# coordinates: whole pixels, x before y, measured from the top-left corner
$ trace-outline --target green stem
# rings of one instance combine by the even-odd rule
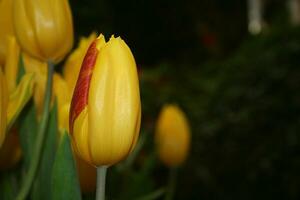
[[[96,196],[96,200],[105,200],[105,192],[106,178],[107,166],[101,166],[97,168],[97,181]]]
[[[177,170],[176,168],[171,168],[169,174],[169,179],[167,191],[165,198],[165,200],[172,200],[174,198],[174,194],[176,186]]]
[[[19,193],[16,199],[17,200],[25,200],[31,188],[32,184],[37,172],[37,170],[39,166],[42,150],[43,145],[46,134],[46,128],[48,123],[50,104],[52,92],[52,83],[54,68],[54,63],[53,63],[49,61],[48,64],[48,75],[47,79],[45,95],[44,98],[43,111],[40,122],[37,135],[36,142],[34,147],[34,151],[32,153],[32,159],[27,174],[25,175],[23,183]]]

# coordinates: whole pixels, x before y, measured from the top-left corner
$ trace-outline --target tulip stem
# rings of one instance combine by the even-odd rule
[[[172,200],[174,198],[174,194],[176,186],[177,170],[177,168],[171,168],[169,172],[169,179],[168,183],[167,190],[165,198],[165,200]]]
[[[96,196],[96,200],[105,200],[105,192],[106,178],[107,166],[101,166],[97,168],[97,183]]]
[[[46,86],[46,89],[44,97],[43,112],[40,121],[36,140],[34,148],[34,150],[32,153],[32,157],[30,165],[28,171],[23,180],[22,185],[22,186],[16,199],[17,200],[25,200],[31,188],[32,184],[37,172],[39,165],[43,146],[46,134],[46,128],[48,123],[50,104],[52,92],[52,83],[54,68],[54,63],[50,61],[48,63],[48,74]]]

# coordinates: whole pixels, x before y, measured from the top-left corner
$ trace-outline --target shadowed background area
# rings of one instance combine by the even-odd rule
[[[300,181],[300,148],[299,141],[300,119],[300,28],[289,23],[289,14],[284,1],[274,0],[265,1],[264,21],[266,25],[261,35],[251,36],[247,30],[247,1],[223,0],[184,1],[176,0],[152,1],[90,0],[88,1],[70,1],[74,17],[76,39],[93,31],[104,33],[106,37],[113,34],[122,36],[133,51],[140,71],[141,91],[143,110],[142,133],[147,134],[147,140],[134,166],[135,172],[125,184],[119,183],[113,172],[109,173],[108,192],[117,198],[119,194],[117,184],[122,185],[122,199],[129,199],[164,185],[167,175],[167,169],[156,159],[152,158],[154,145],[153,138],[155,124],[161,107],[166,103],[176,103],[184,110],[190,122],[192,133],[192,141],[190,155],[185,164],[180,168],[177,182],[176,199],[300,199],[299,187]]]

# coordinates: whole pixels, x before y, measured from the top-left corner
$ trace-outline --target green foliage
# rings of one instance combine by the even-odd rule
[[[31,101],[25,108],[22,112],[21,115],[19,122],[20,126],[19,133],[20,140],[22,151],[24,165],[25,169],[28,169],[31,158],[32,153],[34,148],[34,144],[36,140],[37,128],[38,125],[36,117],[37,115],[35,107]]]
[[[5,174],[1,174],[0,181],[0,199],[8,200],[12,200],[15,199],[16,192],[17,188],[17,180],[15,176],[16,175],[11,172],[9,172]]]
[[[250,38],[227,60],[220,62],[213,61],[198,67],[183,66],[177,67],[166,64],[162,67],[142,70],[142,92],[144,119],[147,123],[153,125],[161,107],[164,103],[177,102],[187,114],[192,126],[192,147],[189,159],[179,175],[177,199],[194,199],[198,198],[211,199],[299,199],[300,193],[296,188],[300,183],[298,168],[300,167],[298,151],[300,147],[299,141],[300,85],[300,29],[285,29],[263,34],[259,36]],[[161,176],[166,177],[165,173],[162,172]]]
[[[56,145],[58,133],[57,124],[57,103],[55,103],[50,114],[47,131],[46,134],[44,146],[41,158],[41,162],[37,174],[36,178],[33,184],[32,193],[32,199],[34,200],[38,200],[42,199],[45,200],[49,199],[50,200],[54,198],[51,198],[52,193],[49,193],[49,188],[51,188],[51,180],[53,167],[56,151]]]
[[[80,200],[81,198],[79,183],[74,159],[73,160],[73,155],[71,147],[70,139],[68,133],[65,132],[62,137],[57,152],[55,160],[53,169],[51,191],[52,195],[52,199],[59,200],[71,199],[74,200]]]

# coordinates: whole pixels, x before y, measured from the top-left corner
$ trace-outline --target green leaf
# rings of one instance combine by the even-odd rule
[[[57,126],[57,104],[56,102],[50,114],[45,140],[43,151],[41,157],[41,161],[39,169],[37,173],[37,176],[33,184],[32,197],[33,200],[38,200],[42,199],[45,200],[49,200],[51,199],[51,195],[49,189],[50,187],[51,189],[51,175],[53,167],[55,157],[57,142],[56,144],[58,131]]]
[[[36,140],[37,128],[36,110],[33,104],[33,102],[30,102],[21,113],[20,121],[20,130],[19,128],[20,141],[22,149],[23,160],[25,167],[25,169],[28,169],[34,146]]]
[[[15,174],[14,174],[10,172],[6,172],[6,173],[1,174],[0,179],[0,199],[7,200],[11,200],[15,199],[16,189],[16,184],[17,180],[16,179]]]
[[[54,164],[52,178],[52,199],[59,200],[64,200],[68,199],[77,200],[81,200],[80,186],[79,183],[76,167],[71,147],[69,135],[65,132],[63,136],[57,152]]]

